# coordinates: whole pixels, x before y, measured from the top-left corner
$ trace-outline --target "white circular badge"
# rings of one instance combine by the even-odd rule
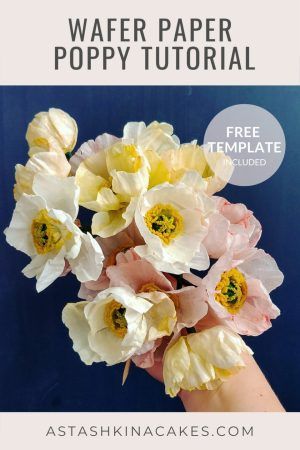
[[[204,147],[211,153],[223,152],[231,158],[234,169],[229,182],[234,185],[243,186],[249,186],[258,184],[270,178],[279,168],[284,158],[286,142],[283,130],[277,119],[268,111],[255,105],[247,104],[239,104],[227,108],[223,110],[214,117],[208,126],[204,138]],[[224,161],[224,164],[228,164],[228,159]]]

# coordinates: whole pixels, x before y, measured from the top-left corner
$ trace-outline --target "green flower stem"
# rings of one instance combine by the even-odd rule
[[[184,279],[182,274],[178,275],[172,274],[172,275],[177,281],[177,289],[182,289],[180,288],[189,286],[193,287],[197,287],[195,285],[188,281]]]
[[[188,334],[195,333],[197,332],[195,328],[196,327],[189,327],[191,328],[186,327],[186,330]]]
[[[184,275],[179,275],[175,276],[177,280],[177,289],[181,289],[183,286],[183,281],[184,283],[183,276]]]

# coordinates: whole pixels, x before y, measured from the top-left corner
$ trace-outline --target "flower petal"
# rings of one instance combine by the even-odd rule
[[[75,154],[70,158],[70,162],[72,169],[72,174],[75,174],[81,162],[84,161],[91,156],[98,153],[103,152],[103,156],[105,156],[103,150],[109,147],[119,140],[118,138],[110,134],[104,133],[96,138],[95,140],[90,140],[82,144]]]
[[[153,305],[151,309],[147,313],[145,317],[147,321],[148,333],[147,337],[148,341],[153,341],[159,338],[166,336],[170,336],[174,329],[176,322],[176,312],[175,307],[173,301],[169,298],[167,294],[160,292],[154,291],[156,292],[142,293],[139,295],[150,301]]]
[[[75,177],[76,183],[80,188],[80,192],[79,201],[81,205],[87,208],[95,211],[99,211],[99,206],[96,201],[100,189],[107,186],[107,182],[101,175],[96,175],[86,167],[84,163],[78,167]]]
[[[65,251],[63,248],[57,255],[52,258],[49,258],[49,255],[39,255],[35,256],[32,260],[22,271],[22,272],[26,277],[31,278],[36,277],[37,280],[36,287],[37,292],[40,292],[45,289],[51,284],[63,273],[65,265],[65,258],[64,260]]]
[[[129,122],[124,126],[123,133],[123,139],[136,141],[138,137],[146,128],[146,126],[144,122]]]
[[[80,282],[84,282],[93,280],[97,280],[101,273],[103,265],[103,261],[104,257],[101,249],[99,245],[96,240],[92,237],[90,233],[84,234],[82,232],[81,239],[81,244],[80,251],[77,257],[73,259],[69,259],[69,262],[72,268],[72,271]]]
[[[195,333],[188,335],[187,339],[190,346],[192,346],[194,351],[214,366],[223,369],[229,369],[234,366],[242,367],[245,365],[241,355],[244,350],[252,353],[250,349],[246,345],[240,336],[229,329],[222,326],[216,326],[196,334]]]
[[[173,300],[176,306],[177,321],[178,321],[177,329],[181,329],[184,327],[192,327],[207,314],[208,310],[207,300],[207,296],[206,289],[202,283],[200,287],[186,287],[179,290],[169,292],[169,294]]]
[[[209,226],[207,235],[204,239],[203,243],[210,257],[216,259],[223,255],[228,249],[228,242],[227,238],[229,229],[229,222],[224,216],[219,213],[215,213],[209,216]]]
[[[54,209],[61,210],[67,213],[75,220],[77,216],[78,212],[79,188],[76,186],[74,177],[63,178],[52,175],[39,173],[35,175],[33,182],[33,190],[35,194],[44,198],[47,204],[48,209]]]
[[[106,273],[110,280],[110,286],[131,287],[137,294],[143,286],[148,284],[152,284],[163,290],[167,291],[172,289],[172,286],[168,279],[161,273],[156,270],[148,261],[139,259],[131,262],[116,265],[108,267]]]
[[[78,353],[81,359],[85,364],[90,365],[94,362],[100,362],[101,360],[100,356],[90,348],[88,338],[90,332],[90,328],[84,314],[84,309],[88,302],[80,302],[76,303],[68,303],[64,308],[62,314],[62,320],[65,325],[69,330],[69,335],[73,342],[73,347],[74,351]]]
[[[133,219],[134,214],[137,201],[137,198],[132,198],[128,206],[119,210],[115,211],[103,212],[99,212],[94,215],[92,221],[92,234],[97,235],[103,238],[113,236],[120,232],[126,228],[130,225]]]
[[[282,284],[284,277],[282,272],[280,271],[276,262],[272,257],[263,250],[260,249],[256,251],[249,253],[249,257],[245,259],[239,267],[248,275],[252,277],[260,280],[269,293],[270,292]]]
[[[152,348],[146,352],[142,354],[139,354],[135,355],[131,358],[133,362],[134,362],[136,366],[144,369],[149,368],[153,366],[155,361],[155,353],[156,349],[161,345],[162,339],[157,339],[159,340],[156,340]]]

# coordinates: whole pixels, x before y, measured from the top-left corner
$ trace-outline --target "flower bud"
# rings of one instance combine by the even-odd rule
[[[35,147],[41,147],[47,150],[52,146],[60,148],[66,153],[71,152],[74,148],[76,144],[78,131],[76,122],[70,115],[60,109],[50,108],[48,112],[41,112],[35,115],[34,119],[29,124],[26,135],[26,139],[30,148]],[[29,154],[31,156],[30,151]]]
[[[166,393],[172,397],[176,396],[180,389],[191,391],[196,389],[201,390],[214,389],[229,377],[240,370],[245,365],[241,355],[242,352],[252,353],[251,349],[246,345],[239,335],[227,328],[222,326],[216,326],[200,332],[182,336],[172,346],[167,349],[164,357],[163,372]]]

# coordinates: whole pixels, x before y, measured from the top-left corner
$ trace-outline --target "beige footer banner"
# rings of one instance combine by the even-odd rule
[[[300,441],[299,436],[300,413],[124,413],[0,413],[0,449],[11,450],[22,448],[34,450],[61,449],[94,449],[105,448],[114,449],[125,448],[138,449],[167,448],[178,449],[185,445],[193,445],[197,448],[210,449],[260,449],[267,446],[268,450],[283,449],[292,444],[292,448],[296,448]]]

